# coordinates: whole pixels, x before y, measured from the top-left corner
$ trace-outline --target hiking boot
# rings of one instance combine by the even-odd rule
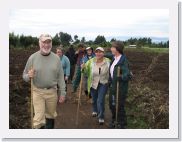
[[[86,96],[88,96],[88,91],[86,90],[84,91]]]
[[[54,129],[54,119],[50,119],[46,118],[46,124],[45,128],[48,129]]]
[[[91,93],[89,93],[88,96],[90,99],[92,98]]]

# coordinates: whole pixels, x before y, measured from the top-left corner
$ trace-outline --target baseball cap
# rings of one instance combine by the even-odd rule
[[[87,47],[86,50],[92,49],[91,48],[91,47]]]
[[[48,34],[41,34],[39,38],[39,40],[45,42],[43,41],[50,40],[52,41],[52,37]]]
[[[103,52],[104,52],[104,49],[102,47],[98,47],[95,49],[95,51],[99,50]]]

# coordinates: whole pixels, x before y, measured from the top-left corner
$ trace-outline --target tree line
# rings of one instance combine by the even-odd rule
[[[114,38],[113,37],[110,41],[106,41],[106,38],[102,35],[98,35],[94,40],[90,40],[86,41],[85,37],[83,37],[79,38],[78,35],[74,35],[72,39],[72,37],[70,34],[63,32],[59,32],[52,38],[52,42],[53,46],[57,46],[61,44],[66,47],[72,44],[76,45],[80,43],[84,43],[85,45],[92,46],[97,47],[95,46],[110,47],[112,42],[117,40]],[[12,48],[16,48],[20,47],[24,48],[38,46],[38,40],[40,40],[36,37],[21,35],[16,35],[12,32],[13,33],[9,33],[9,47]],[[137,48],[145,47],[156,48],[169,48],[169,41],[165,42],[162,42],[158,43],[152,42],[152,40],[153,39],[144,37],[145,38],[131,38],[127,40],[123,41],[126,47],[127,46],[132,45],[136,45]]]

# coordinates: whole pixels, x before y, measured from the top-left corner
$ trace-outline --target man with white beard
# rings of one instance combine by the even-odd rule
[[[23,74],[23,78],[26,82],[30,81],[31,77],[33,80],[33,104],[34,110],[33,127],[36,129],[45,129],[43,128],[49,129],[53,129],[54,127],[54,120],[57,115],[56,109],[57,105],[57,103],[58,99],[60,103],[63,103],[65,99],[66,92],[65,91],[65,85],[63,68],[62,68],[59,57],[51,51],[52,47],[52,39],[50,35],[46,34],[42,34],[39,39],[39,44],[40,50],[30,56],[25,67]],[[58,91],[58,96],[57,94]]]

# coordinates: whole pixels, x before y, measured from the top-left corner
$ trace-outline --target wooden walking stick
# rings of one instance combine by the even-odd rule
[[[79,87],[78,101],[77,109],[76,120],[76,126],[78,126],[79,112],[80,103],[82,103],[80,101],[81,97],[82,89],[83,75],[82,70],[81,72],[81,76],[80,87],[79,85],[80,89]]]
[[[33,78],[31,76],[31,127],[33,130]],[[33,69],[33,66],[30,68]]]
[[[116,117],[115,124],[115,128],[117,128],[118,122],[118,113],[119,99],[119,80],[117,80],[117,86],[116,99]],[[117,72],[117,77],[120,77],[120,68],[118,65]]]

